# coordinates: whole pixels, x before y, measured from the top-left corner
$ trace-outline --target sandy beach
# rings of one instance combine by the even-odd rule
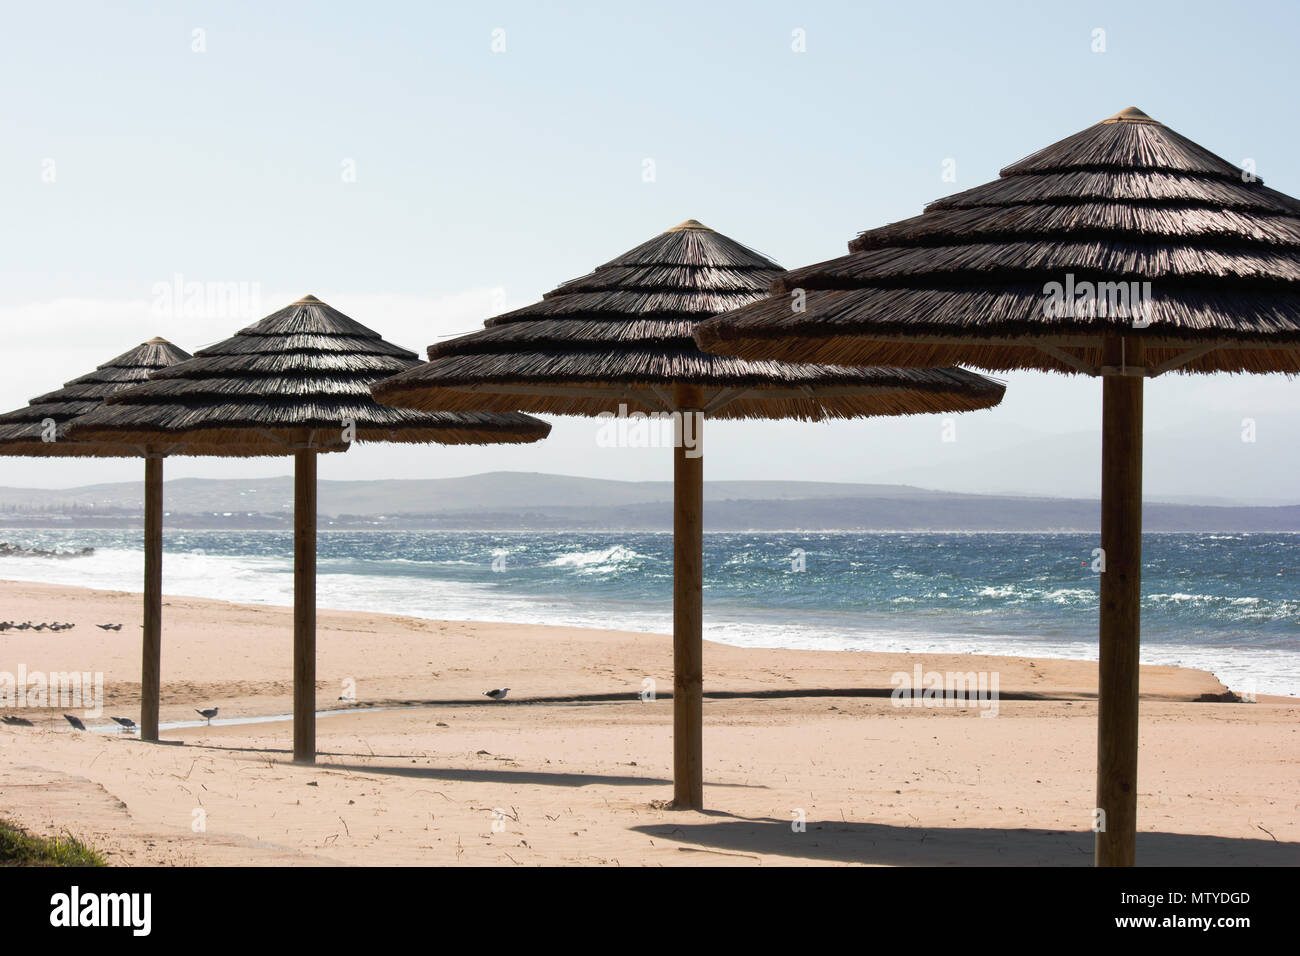
[[[0,672],[103,672],[104,712],[79,733],[52,707],[6,711],[33,724],[0,726],[0,814],[35,833],[71,833],[102,850],[113,864],[218,865],[486,865],[1091,864],[1095,772],[1096,664],[1085,661],[748,649],[706,643],[705,717],[706,813],[672,811],[663,804],[671,795],[671,645],[664,635],[505,624],[445,622],[366,613],[320,611],[317,686],[319,765],[307,768],[290,763],[291,724],[285,716],[291,708],[291,610],[179,597],[164,597],[162,746],[99,731],[113,715],[138,719],[140,596],[128,593],[0,581],[4,619],[74,622],[71,631],[0,633]],[[1300,700],[1274,697],[1241,704],[1196,702],[1228,689],[1207,672],[1170,667],[1143,667],[1138,864],[1300,865]],[[991,720],[979,706],[896,706],[891,676],[922,671],[996,673],[1001,697]],[[510,686],[504,702],[485,699],[484,689]],[[210,728],[193,710],[220,707]]]

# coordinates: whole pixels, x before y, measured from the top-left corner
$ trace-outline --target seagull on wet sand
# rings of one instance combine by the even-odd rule
[[[506,697],[510,689],[509,687],[505,687],[486,691],[483,695],[495,700],[504,700]]]
[[[135,729],[136,725],[134,721],[128,718],[116,717],[111,717],[112,720],[124,728],[131,730]]]
[[[87,729],[84,723],[78,718],[72,715],[64,714],[64,718],[77,730],[83,731]]]
[[[210,725],[212,719],[217,716],[219,708],[213,707],[214,708],[202,709],[196,709],[196,713],[204,717]]]

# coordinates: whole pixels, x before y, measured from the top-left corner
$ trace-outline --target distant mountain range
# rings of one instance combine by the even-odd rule
[[[671,530],[672,484],[664,481],[635,482],[513,472],[496,472],[459,478],[412,480],[320,481],[318,494],[322,528],[414,528],[483,530]],[[831,530],[924,531],[1098,531],[1099,502],[1091,499],[963,494],[927,490],[911,486],[800,481],[706,481],[706,529],[718,531]],[[179,479],[166,482],[164,498],[168,528],[290,528],[293,480],[287,476],[264,479]],[[133,481],[57,490],[0,488],[0,527],[130,527],[139,525],[143,487]],[[1148,502],[1143,510],[1146,531],[1300,532],[1300,505],[1265,507]]]

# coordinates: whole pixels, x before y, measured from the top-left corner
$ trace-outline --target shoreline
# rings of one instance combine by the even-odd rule
[[[881,677],[902,661],[921,661],[961,670],[962,661],[988,665],[1000,662],[1019,680],[1024,663],[1039,660],[1060,666],[1050,668],[1058,685],[1049,682],[1047,692],[1086,698],[1087,674],[1080,668],[1095,668],[1096,659],[1034,655],[861,650],[850,648],[824,649],[742,645],[704,639],[707,648],[759,655],[849,655],[869,663],[857,672]],[[540,637],[570,633],[617,636],[666,643],[671,637],[670,632],[634,631],[561,624],[536,624],[511,621],[444,619],[377,611],[321,607],[317,609],[318,631],[327,630],[329,620],[334,628],[383,624],[420,631],[458,627],[470,631],[495,630],[531,632]],[[140,626],[142,592],[0,579],[0,601],[8,608],[32,607],[31,612],[5,610],[13,620],[38,620],[37,608],[59,599],[94,605],[96,597],[110,601],[115,613]],[[281,622],[291,627],[293,605],[227,601],[209,597],[163,593],[165,653],[169,608],[183,610],[186,617],[210,615],[220,617],[230,613],[256,618],[263,613]],[[1160,695],[1175,699],[1188,695],[1229,690],[1229,686],[1208,670],[1177,665],[1142,664],[1143,676],[1160,674]],[[33,647],[50,640],[67,642],[72,632],[10,631],[0,632],[0,648],[7,657],[15,640],[26,637]],[[112,654],[116,678],[125,684],[132,683],[119,667],[130,662]],[[124,623],[122,630],[107,633],[130,640],[130,628]],[[1260,695],[1283,701],[1300,699],[1285,695]],[[1014,695],[1026,692],[1011,685],[1002,689]],[[195,622],[188,620],[180,622],[184,628]],[[91,633],[83,627],[78,638]],[[890,687],[877,681],[875,689]],[[50,619],[63,619],[56,613]]]
[[[859,622],[836,611],[755,608],[738,601],[734,595],[718,595],[705,616],[704,638],[719,644],[756,650],[844,651],[859,654],[921,654],[1096,661],[1095,609],[1085,612],[1089,635],[1027,631],[1017,623],[1002,631],[967,632],[961,620],[929,618],[925,624],[906,607],[891,618],[875,615]],[[368,582],[361,571],[323,572],[318,579],[318,602],[341,612],[363,610],[371,604],[364,596],[366,587],[381,589],[393,616],[486,625],[512,623],[564,628],[599,629],[606,623],[605,608],[620,607],[620,629],[638,633],[671,634],[671,610],[666,593],[659,602],[638,599],[627,605],[617,599],[562,592],[549,601],[535,589],[505,596],[489,591],[472,600],[467,598],[492,584],[488,581],[457,582],[446,577],[421,582],[381,575]],[[1141,651],[1143,666],[1166,666],[1208,671],[1236,692],[1300,698],[1300,651],[1253,644],[1237,647],[1221,643],[1170,643],[1166,636],[1144,641]],[[288,608],[292,600],[290,562],[278,561],[273,578],[258,574],[236,583],[234,603],[247,607]],[[183,563],[173,590],[164,590],[165,599],[187,601],[217,600]],[[36,575],[56,578],[55,587],[73,587],[79,576],[74,566],[61,563],[32,570],[34,585]],[[113,574],[111,581],[96,580],[97,588],[119,594],[118,584],[136,593],[137,568],[129,575]],[[393,592],[393,582],[406,582]],[[172,558],[188,556],[181,549]],[[142,562],[142,551],[131,552]],[[280,582],[268,590],[267,581]]]

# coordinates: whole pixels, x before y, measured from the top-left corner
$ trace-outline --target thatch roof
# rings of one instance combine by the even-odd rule
[[[1044,368],[1065,372],[1094,371],[1101,363],[1102,338],[1119,334],[1143,342],[1147,368],[1186,371],[1300,372],[1300,203],[1132,107],[1003,169],[999,180],[932,202],[922,215],[863,233],[850,244],[850,255],[791,271],[774,282],[771,297],[703,324],[696,337],[705,349],[755,358],[776,356],[801,361],[927,365],[959,362],[992,370]],[[1114,313],[1120,288],[1076,301],[1067,314],[1048,314],[1048,283],[1060,284],[1060,299],[1070,275],[1077,294],[1081,283],[1137,283],[1147,311]],[[787,301],[792,288],[807,289],[807,311],[792,315]]]
[[[25,407],[0,415],[0,455],[43,456],[130,457],[142,455],[142,448],[126,445],[77,442],[67,439],[67,425],[73,420],[100,407],[108,396],[146,381],[150,374],[170,365],[190,358],[190,354],[163,339],[156,337],[99,366],[93,371],[68,382],[60,389],[34,398]],[[47,419],[54,422],[54,441],[42,441]]]
[[[376,385],[374,395],[387,404],[426,410],[514,410],[583,415],[617,412],[621,403],[632,413],[670,409],[674,383],[704,386],[704,404],[713,417],[817,419],[978,409],[999,403],[1002,385],[960,369],[855,369],[726,358],[702,353],[691,336],[698,321],[761,298],[782,270],[774,261],[690,219],[583,276],[559,286],[539,302],[489,319],[484,330],[429,347],[430,362]]]
[[[473,444],[537,441],[547,435],[550,425],[525,415],[418,413],[381,406],[370,397],[370,384],[418,364],[417,357],[312,296],[307,296],[225,340],[201,350],[188,360],[162,369],[147,382],[112,396],[102,407],[78,420],[69,433],[79,440],[165,443],[175,454],[237,457],[286,454],[296,447],[312,447],[322,451],[343,450],[345,423],[352,423],[356,441]]]

